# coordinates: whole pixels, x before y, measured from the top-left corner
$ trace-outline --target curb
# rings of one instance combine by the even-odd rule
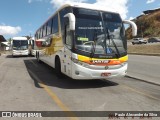
[[[125,76],[128,78],[130,78],[140,81],[154,85],[160,86],[160,83],[158,83],[150,81],[145,80],[138,78],[127,75]]]

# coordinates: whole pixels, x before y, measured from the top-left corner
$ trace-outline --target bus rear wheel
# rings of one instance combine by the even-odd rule
[[[37,62],[40,63],[41,63],[40,59],[39,58],[39,52],[36,53]]]
[[[61,66],[60,59],[58,58],[56,58],[55,63],[55,72],[57,77],[62,78]]]

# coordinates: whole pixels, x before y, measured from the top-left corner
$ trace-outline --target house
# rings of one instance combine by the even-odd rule
[[[0,51],[6,50],[7,45],[3,43],[6,42],[7,42],[5,38],[1,35],[0,36]]]
[[[154,12],[160,11],[160,8],[156,8],[154,9],[143,11],[143,12],[145,15],[150,14]]]

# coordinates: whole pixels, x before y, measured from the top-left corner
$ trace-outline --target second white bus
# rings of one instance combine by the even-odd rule
[[[15,56],[28,56],[29,55],[28,44],[28,39],[25,37],[13,37],[11,41],[11,46],[12,54],[13,58]]]

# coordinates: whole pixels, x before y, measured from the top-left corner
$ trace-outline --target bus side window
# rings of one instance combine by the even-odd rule
[[[52,18],[48,21],[47,26],[47,35],[50,35],[52,32],[52,23],[53,19]]]
[[[42,31],[43,34],[43,38],[44,37],[46,36],[47,24],[45,24],[42,29],[43,29],[43,33]]]
[[[49,37],[46,41],[46,47],[50,47],[52,42],[52,39],[50,38]]]
[[[39,33],[39,38],[42,38],[42,28],[40,28]]]
[[[58,32],[58,14],[53,17],[52,26],[52,32],[53,34]]]

